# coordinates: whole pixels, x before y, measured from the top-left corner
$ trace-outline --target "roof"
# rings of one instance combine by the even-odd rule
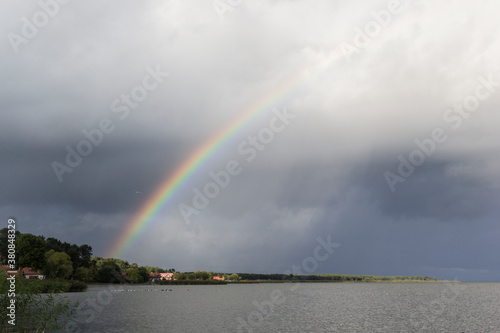
[[[25,267],[23,268],[22,269],[22,273],[25,275],[42,275],[39,271],[35,271],[31,268],[29,267]]]
[[[150,272],[150,277],[172,277],[173,275],[173,273],[156,273]]]

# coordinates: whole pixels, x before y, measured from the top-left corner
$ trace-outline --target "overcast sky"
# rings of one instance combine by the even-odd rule
[[[235,132],[175,193],[123,256],[126,261],[186,271],[203,271],[283,273],[296,265],[314,273],[398,275],[422,275],[466,281],[500,281],[500,143],[499,2],[494,0],[439,2],[421,1],[250,0],[92,1],[62,3],[44,0],[37,2],[1,1],[0,93],[0,212],[6,226],[8,217],[15,217],[20,231],[92,246],[96,256],[105,256],[132,217],[167,176],[172,174],[193,152],[267,95],[273,102]],[[225,188],[219,188],[206,207],[193,212],[196,189],[203,192],[213,173],[225,169],[229,161],[237,161],[239,168]],[[339,245],[326,260],[312,264],[319,237]],[[68,150],[87,155],[78,157],[67,158]]]

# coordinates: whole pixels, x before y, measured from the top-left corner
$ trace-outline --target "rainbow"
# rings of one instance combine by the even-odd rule
[[[174,196],[174,195],[207,160],[222,146],[244,127],[262,113],[266,111],[272,106],[295,90],[303,80],[308,73],[307,71],[302,71],[292,79],[281,85],[255,102],[208,140],[198,147],[173,173],[168,175],[161,183],[161,184],[134,215],[127,224],[126,227],[112,247],[106,256],[116,258],[122,257],[141,233],[163,206],[167,204]]]
[[[300,84],[306,81],[310,72],[322,70],[343,57],[338,48],[328,54],[324,58],[317,61],[311,66],[307,66],[295,76],[253,103],[238,116],[200,146],[172,173],[162,180],[161,184],[129,221],[117,240],[108,251],[107,257],[122,257],[141,233],[163,206],[167,204],[181,187],[190,179],[197,170],[201,169],[205,162],[239,131],[262,113],[295,90]],[[403,25],[408,25],[417,19],[413,17],[410,19],[397,21],[384,31],[396,29]]]

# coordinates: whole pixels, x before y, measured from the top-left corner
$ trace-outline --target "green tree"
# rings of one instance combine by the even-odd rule
[[[54,250],[57,252],[59,252],[63,251],[63,249],[62,242],[56,238],[50,237],[46,239],[46,249],[47,251]]]
[[[240,280],[240,278],[238,274],[235,273],[231,274],[228,278],[228,280],[232,281],[236,281]]]
[[[177,272],[173,274],[173,279],[176,280],[185,280],[187,279],[187,275],[185,273],[181,273]]]
[[[69,256],[71,261],[72,261],[73,269],[76,270],[76,268],[80,266],[80,254],[79,247],[75,244],[63,243],[63,245],[69,244],[69,246],[65,246],[65,250],[64,252]]]
[[[57,252],[64,252],[69,255],[73,265],[73,270],[76,272],[77,267],[84,267],[89,268],[91,267],[92,251],[92,247],[86,244],[79,246],[75,244],[72,244],[65,242],[64,243],[57,239],[52,237],[50,237],[45,240],[46,247],[46,251],[53,250]]]
[[[73,266],[69,255],[63,252],[57,252],[53,250],[49,250],[45,255],[46,261],[45,267],[43,269],[44,273],[48,278],[55,279],[66,279],[70,277],[73,271]]]
[[[46,250],[44,237],[40,236],[36,236],[28,233],[29,234],[20,234],[16,240],[16,244],[17,264],[21,267],[29,267],[33,268],[37,270],[44,268],[45,264],[45,254]]]
[[[149,273],[145,267],[140,267],[139,266],[138,271],[142,278],[143,282],[145,282],[149,281],[150,278]]]
[[[90,264],[92,256],[92,247],[86,244],[83,244],[78,248],[79,252],[79,260],[80,258],[79,266],[81,267],[85,267],[89,268],[91,264]]]
[[[157,273],[164,273],[168,271],[166,270],[158,267],[148,266],[141,266],[147,269],[148,273],[150,272]]]
[[[91,266],[96,267],[94,268],[100,269],[104,264],[106,262],[104,258],[100,257],[92,257],[91,262]]]
[[[140,283],[144,282],[142,277],[139,272],[139,269],[137,268],[130,268],[126,270],[126,271],[128,278],[128,280],[132,283]]]
[[[100,268],[98,268],[97,277],[97,282],[106,283],[123,283],[126,281],[125,280],[121,274],[120,267],[115,263],[111,261],[106,261],[108,262],[104,262]]]
[[[156,268],[152,266],[141,266],[143,267],[149,272],[158,273],[157,268]]]
[[[130,268],[130,264],[128,262],[118,258],[111,258],[111,259],[120,269],[121,270],[125,271],[126,269]]]
[[[72,279],[85,282],[94,282],[95,280],[96,271],[94,268],[78,267],[74,272],[72,276]]]
[[[205,271],[196,271],[194,274],[196,279],[204,280],[208,280],[209,276],[209,273]]]

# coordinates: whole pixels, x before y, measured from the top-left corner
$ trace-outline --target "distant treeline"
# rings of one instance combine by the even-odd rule
[[[158,281],[155,283],[162,285],[216,285],[227,284],[227,282],[226,281],[206,280],[161,280],[163,281]]]
[[[437,281],[437,279],[432,277],[414,276],[385,276],[363,275],[353,275],[331,274],[313,274],[305,275],[283,274],[267,274],[245,273],[238,273],[241,279],[249,281],[255,280],[288,281],[310,281],[353,282],[383,282],[406,281]]]

